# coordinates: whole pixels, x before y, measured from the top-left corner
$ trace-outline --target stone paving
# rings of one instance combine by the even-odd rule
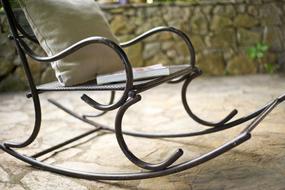
[[[195,168],[173,175],[153,179],[129,181],[91,181],[71,178],[35,169],[26,164],[15,159],[0,150],[0,189],[23,190],[37,190],[46,189],[51,190],[72,189],[76,190],[97,189],[139,189],[143,190],[152,189],[189,189],[193,190],[248,189],[285,190],[285,132],[284,128],[285,118],[285,104],[278,107],[254,132],[251,140],[227,153],[213,160]],[[284,92],[285,88],[285,77],[277,76],[257,75],[259,76],[203,78],[195,80],[189,90],[189,100],[193,111],[202,117],[212,121],[218,120],[235,108],[239,110],[238,116],[242,116],[253,111]],[[180,93],[181,85],[164,85],[143,94],[143,100],[128,111],[124,123],[124,129],[152,132],[175,132],[196,131],[203,128],[188,117],[180,102]],[[129,162],[121,152],[115,138],[114,134],[103,132],[99,132],[67,146],[40,159],[52,164],[90,171],[138,171],[141,170]],[[84,124],[68,115],[47,102],[48,97],[59,100],[67,106],[82,113],[93,112],[91,108],[81,102],[79,93],[48,93],[42,95],[43,118],[42,129],[36,141],[22,152],[28,155],[63,141],[89,129],[90,125]],[[186,154],[177,161],[182,162],[206,152],[233,138],[246,125],[242,126],[222,132],[222,133],[190,138],[154,140],[130,137],[125,137],[131,149],[141,158],[150,162],[156,162],[162,159],[176,148],[182,148]],[[19,140],[24,138],[28,135],[33,124],[33,110],[30,100],[24,99],[24,93],[0,94],[0,142],[7,140]],[[97,120],[113,127],[114,111]],[[88,93],[103,101],[107,101],[106,93]]]

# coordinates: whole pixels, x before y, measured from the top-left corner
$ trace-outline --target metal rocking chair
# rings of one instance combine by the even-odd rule
[[[195,52],[190,40],[184,33],[177,29],[170,27],[157,27],[127,42],[117,44],[110,40],[100,37],[94,37],[82,40],[59,53],[50,57],[42,57],[37,55],[29,48],[23,39],[27,39],[35,43],[38,43],[37,39],[25,31],[16,20],[13,12],[8,0],[2,0],[2,4],[6,14],[10,28],[11,34],[9,38],[14,41],[26,75],[30,90],[26,97],[32,99],[35,112],[35,121],[33,130],[29,137],[23,142],[0,142],[0,148],[8,154],[37,168],[73,177],[95,180],[130,180],[143,179],[163,176],[179,172],[194,167],[210,160],[226,152],[250,139],[252,130],[280,103],[285,100],[285,95],[279,97],[253,113],[238,119],[232,121],[233,117],[237,114],[238,110],[233,110],[230,114],[220,121],[215,123],[206,121],[200,118],[192,112],[187,102],[187,89],[192,80],[201,75],[201,71],[195,65]],[[97,85],[92,82],[77,86],[67,87],[60,86],[59,82],[54,82],[38,86],[35,85],[27,60],[26,55],[39,62],[52,62],[63,58],[75,52],[83,47],[94,43],[100,43],[110,47],[118,54],[124,66],[126,73],[126,82],[119,84]],[[93,129],[76,137],[30,156],[23,155],[17,151],[17,149],[24,148],[31,144],[36,138],[40,130],[41,122],[41,107],[39,94],[52,91],[104,91],[111,92],[111,96],[109,104],[103,105],[97,102],[90,97],[84,94],[81,98],[85,103],[102,112],[97,115],[84,115],[78,114],[53,100],[48,100],[53,104],[70,115],[80,120],[93,126]],[[122,120],[127,109],[141,100],[140,92],[141,93],[164,83],[175,84],[182,83],[182,103],[189,116],[197,122],[210,128],[197,132],[193,132],[177,134],[155,134],[135,132],[122,130]],[[128,173],[95,173],[73,170],[56,166],[39,161],[38,158],[57,149],[98,131],[110,131],[116,134],[117,141],[122,151],[131,162],[144,170],[140,172]],[[186,44],[188,48],[191,60],[188,68],[174,73],[168,76],[160,77],[150,80],[141,81],[137,82],[133,80],[132,66],[130,64],[127,56],[122,48],[129,47],[150,36],[160,32],[170,32],[181,38]],[[234,127],[252,119],[253,120],[237,137],[223,145],[201,156],[186,162],[175,164],[176,160],[183,155],[183,150],[179,149],[175,151],[172,155],[160,163],[149,163],[142,160],[132,153],[129,149],[124,139],[123,135],[128,135],[136,137],[153,138],[170,138],[189,137],[214,133]],[[112,110],[117,110],[117,114],[115,120],[115,130],[109,127],[95,122],[89,118],[100,116]],[[115,92],[122,91],[122,95],[118,101],[114,102]]]

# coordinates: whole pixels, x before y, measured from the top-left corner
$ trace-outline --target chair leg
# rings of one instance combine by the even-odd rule
[[[173,163],[183,155],[183,150],[181,149],[176,150],[171,156],[164,161],[160,163],[156,164],[146,163],[148,162],[143,161],[137,157],[129,150],[127,145],[123,137],[122,130],[122,120],[125,113],[129,107],[138,102],[141,100],[141,96],[133,93],[129,93],[132,94],[132,95],[128,101],[123,105],[120,108],[116,116],[115,123],[115,130],[117,141],[121,149],[127,158],[136,165],[144,169],[151,170],[161,170],[166,168],[173,164]]]
[[[201,72],[197,73],[198,72],[195,72],[186,79],[183,85],[182,90],[182,102],[185,109],[188,114],[192,119],[201,124],[205,126],[213,127],[217,127],[221,126],[225,124],[233,118],[233,117],[239,112],[235,109],[229,113],[226,117],[218,122],[212,122],[206,121],[202,119],[193,113],[189,106],[187,102],[186,96],[187,92],[187,89],[192,80],[201,75]]]
[[[196,73],[194,75],[186,79],[182,87],[181,96],[183,105],[186,111],[191,118],[202,125],[217,128],[227,128],[229,127],[238,125],[248,121],[256,117],[264,111],[268,105],[267,105],[248,115],[240,118],[233,121],[229,121],[239,112],[236,109],[231,112],[225,118],[220,121],[215,123],[213,122],[206,121],[202,119],[193,113],[192,110],[191,110],[187,100],[187,91],[188,87],[193,79],[197,76]]]

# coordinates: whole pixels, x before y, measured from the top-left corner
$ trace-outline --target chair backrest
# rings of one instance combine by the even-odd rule
[[[22,27],[18,22],[12,8],[10,3],[9,0],[1,0],[2,5],[5,13],[6,14],[10,30],[11,34],[10,32],[9,38],[14,41],[24,70],[29,87],[33,97],[34,101],[38,102],[39,101],[34,99],[38,99],[38,93],[36,89],[36,87],[27,59],[25,52],[22,47],[21,43],[26,43],[20,38],[24,38],[29,40],[35,43],[38,43],[37,39],[31,34],[25,31]]]
[[[14,10],[13,10],[9,1],[10,0],[1,0],[5,13],[7,17],[11,32],[10,38],[12,39],[16,39],[17,37],[24,38],[25,38],[36,43],[38,43],[31,29],[31,28],[26,20],[23,13],[20,9]],[[24,25],[21,24],[24,23]],[[23,21],[25,22],[20,22]]]

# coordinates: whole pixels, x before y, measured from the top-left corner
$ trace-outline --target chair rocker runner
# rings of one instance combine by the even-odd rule
[[[8,0],[2,0],[2,4],[6,14],[10,28],[11,34],[9,38],[14,41],[23,66],[30,89],[27,95],[33,102],[35,113],[35,121],[33,130],[29,137],[23,142],[0,142],[0,148],[8,154],[37,168],[73,177],[95,180],[131,180],[151,178],[168,175],[186,170],[208,161],[226,152],[250,139],[252,130],[279,104],[284,101],[285,95],[281,96],[270,102],[255,112],[240,118],[233,120],[238,111],[234,110],[219,122],[212,122],[206,121],[200,118],[191,111],[187,101],[187,89],[190,85],[191,81],[202,74],[201,70],[195,66],[195,52],[190,40],[184,33],[177,29],[170,27],[158,27],[150,30],[127,42],[118,44],[111,40],[103,37],[89,37],[78,42],[52,56],[42,57],[35,54],[29,47],[24,40],[24,38],[35,43],[39,43],[35,36],[29,35],[20,25],[16,20]],[[96,85],[96,83],[90,82],[80,85],[66,87],[54,82],[38,86],[35,85],[27,60],[27,56],[39,62],[53,62],[64,58],[76,52],[86,46],[91,44],[102,44],[111,48],[120,58],[126,72],[126,82],[117,84]],[[140,94],[164,83],[174,84],[183,83],[181,94],[182,103],[189,116],[197,122],[208,127],[207,129],[196,132],[169,134],[157,134],[128,131],[122,129],[122,122],[124,115],[127,109],[141,100]],[[81,98],[85,103],[102,112],[96,115],[90,114],[79,114],[65,107],[57,101],[49,99],[49,102],[70,115],[92,126],[91,130],[66,141],[30,156],[24,155],[18,152],[17,149],[24,148],[30,145],[37,137],[40,130],[41,122],[41,107],[39,95],[42,93],[54,91],[105,91],[111,93],[109,104],[102,105],[84,93]],[[115,172],[105,173],[77,171],[45,163],[38,160],[38,158],[55,150],[98,131],[107,131],[115,133],[117,141],[122,151],[131,162],[144,170],[140,172],[128,173]],[[135,81],[133,79],[132,67],[123,49],[133,45],[153,35],[162,32],[169,32],[174,34],[184,41],[188,48],[190,57],[190,63],[188,68],[182,70],[169,75],[149,80]],[[183,149],[176,149],[170,156],[159,163],[149,163],[140,159],[130,151],[127,144],[124,139],[124,135],[146,138],[170,138],[189,137],[210,134],[231,128],[250,120],[252,121],[237,137],[223,145],[205,154],[191,160],[177,164],[175,163],[183,154]],[[112,110],[117,110],[114,129],[91,120],[104,114]],[[122,91],[122,96],[115,102],[115,92]]]

